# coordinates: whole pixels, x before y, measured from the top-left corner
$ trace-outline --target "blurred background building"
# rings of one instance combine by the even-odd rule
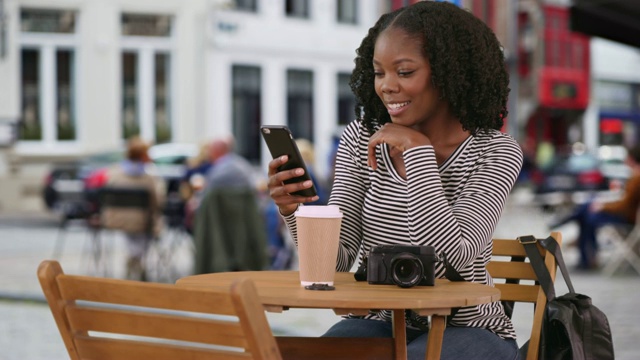
[[[381,13],[416,2],[407,0],[0,0],[0,210],[34,210],[42,207],[41,192],[44,179],[51,164],[82,158],[95,153],[123,148],[125,138],[136,133],[156,143],[195,143],[232,133],[236,138],[238,152],[256,165],[264,168],[270,156],[258,132],[260,124],[287,124],[297,137],[309,139],[315,146],[318,174],[330,173],[328,157],[341,126],[354,119],[355,100],[348,85],[356,47]],[[570,30],[576,4],[568,0],[453,0],[449,1],[467,9],[491,26],[504,46],[506,64],[511,75],[510,115],[504,129],[533,151],[543,142],[559,148],[581,141],[595,155],[603,144],[621,147],[638,141],[640,117],[640,52],[636,47]]]

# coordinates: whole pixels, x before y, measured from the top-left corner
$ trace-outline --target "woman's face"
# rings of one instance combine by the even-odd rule
[[[429,61],[423,54],[421,41],[417,41],[415,37],[409,36],[404,30],[393,28],[388,28],[379,35],[374,48],[373,64],[375,76],[374,86],[377,94],[387,109],[393,123],[411,127],[415,127],[423,123],[432,116],[444,103],[439,101],[439,92],[433,85]]]

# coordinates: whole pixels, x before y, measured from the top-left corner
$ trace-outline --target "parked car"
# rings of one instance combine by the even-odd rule
[[[536,169],[531,175],[537,202],[545,209],[551,209],[559,205],[567,204],[574,205],[585,201],[596,193],[609,191],[611,179],[603,173],[603,163],[596,157],[586,152],[573,152],[556,155],[550,165],[543,169]]]
[[[84,201],[86,191],[101,186],[104,181],[105,169],[123,160],[125,156],[124,150],[115,150],[99,153],[76,161],[58,164],[52,167],[46,177],[43,192],[43,198],[46,205],[50,210],[60,211],[64,213],[76,211],[80,211],[77,207]],[[166,143],[152,146],[149,150],[149,155],[156,166],[158,176],[166,180],[168,192],[177,191],[180,179],[185,170],[187,159],[197,155],[198,149],[197,145],[186,143]]]

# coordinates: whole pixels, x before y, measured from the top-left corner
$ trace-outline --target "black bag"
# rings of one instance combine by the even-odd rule
[[[604,313],[592,304],[591,298],[585,295],[575,293],[558,244],[553,237],[539,240],[532,236],[524,236],[519,238],[525,249],[548,300],[545,309],[540,339],[539,360],[577,360],[588,359],[599,360],[614,359],[614,352],[611,332],[608,320]],[[556,297],[554,285],[536,246],[536,241],[554,256],[570,292],[560,297]],[[526,354],[527,343],[523,348]]]

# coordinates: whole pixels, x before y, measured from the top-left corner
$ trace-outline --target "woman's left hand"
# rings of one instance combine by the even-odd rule
[[[414,147],[427,145],[431,144],[430,139],[425,135],[416,130],[405,126],[392,123],[387,123],[371,136],[368,145],[368,164],[374,171],[377,167],[377,164],[375,156],[376,146],[385,143],[389,146],[391,156],[393,157],[404,152],[405,151]]]

